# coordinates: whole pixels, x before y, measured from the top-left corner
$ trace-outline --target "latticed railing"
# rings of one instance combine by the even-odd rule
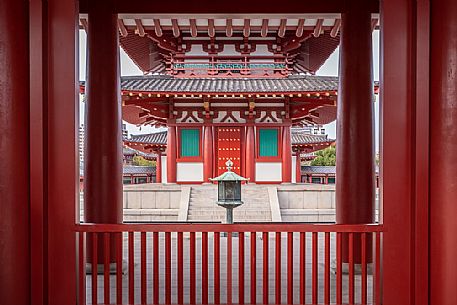
[[[380,258],[382,225],[348,225],[267,223],[263,224],[96,224],[81,224],[76,227],[79,244],[79,304],[283,304],[381,304]],[[98,272],[91,273],[92,266],[97,266]]]
[[[167,62],[167,70],[169,74],[177,76],[226,76],[230,75],[239,76],[287,76],[292,70],[290,61],[284,56],[235,56],[182,56],[174,58]]]

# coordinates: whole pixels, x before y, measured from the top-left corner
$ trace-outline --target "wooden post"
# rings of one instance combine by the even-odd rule
[[[353,4],[348,7],[348,11],[342,14],[339,73],[339,86],[337,106],[337,155],[336,160],[337,164],[336,183],[336,223],[341,224],[374,223],[375,176],[374,145],[374,125],[372,63],[371,13],[363,5],[357,6]],[[354,238],[354,263],[361,263],[360,238]],[[348,263],[348,246],[346,233],[343,237],[343,261]],[[367,260],[371,260],[370,254]]]

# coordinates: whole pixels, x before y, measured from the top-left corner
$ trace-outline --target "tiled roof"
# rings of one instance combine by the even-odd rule
[[[334,142],[334,140],[327,137],[327,135],[316,135],[310,134],[303,129],[299,128],[292,128],[291,131],[291,139],[292,145],[301,144],[306,144],[323,143]]]
[[[313,135],[307,134],[303,129],[299,128],[291,128],[291,140],[293,145],[300,144],[306,144],[323,143],[334,142],[334,140],[328,139],[326,135]],[[126,141],[140,143],[144,143],[166,145],[167,143],[167,131],[158,132],[149,134],[133,135],[128,139],[123,139]]]
[[[156,167],[154,166],[133,166],[125,165],[123,168],[123,174],[125,175],[146,174],[150,174],[154,175],[156,172]]]
[[[167,131],[161,131],[159,132],[147,134],[133,135],[130,137],[132,138],[124,139],[124,141],[142,143],[157,144],[162,145],[166,145],[167,141]]]
[[[149,158],[153,157],[157,157],[157,155],[155,154],[148,154],[138,150],[125,146],[123,148],[123,155],[136,155]]]
[[[336,174],[336,166],[301,166],[302,175],[303,174]]]
[[[301,166],[302,175],[303,174],[336,174],[336,166]],[[377,165],[375,168],[375,173],[378,174],[379,172],[379,168]]]
[[[293,92],[305,92],[336,91],[338,88],[338,77],[306,75],[297,75],[281,78],[175,78],[170,76],[160,75],[148,75],[146,76],[127,76],[121,77],[121,89],[124,90],[148,92],[170,92],[209,93],[213,92],[222,93],[241,92],[239,93],[260,92],[276,93]]]

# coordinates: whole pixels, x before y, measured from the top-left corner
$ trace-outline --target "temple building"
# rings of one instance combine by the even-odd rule
[[[273,78],[258,76],[254,78],[217,77],[205,78],[183,78],[175,76],[149,75],[123,77],[121,82],[123,119],[132,124],[141,125],[166,126],[169,131],[148,135],[139,135],[124,139],[124,144],[147,153],[157,154],[157,165],[158,181],[165,183],[196,183],[209,182],[208,179],[219,175],[225,170],[225,162],[230,158],[234,163],[234,170],[241,175],[249,178],[251,182],[268,183],[297,182],[300,160],[297,164],[297,156],[325,148],[335,142],[324,135],[311,135],[312,125],[318,127],[336,120],[337,78],[308,75],[296,75]],[[83,82],[80,90],[84,92]]]
[[[0,194],[1,202],[0,233],[0,303],[9,305],[116,304],[318,304],[453,305],[457,303],[457,241],[456,237],[457,157],[457,0],[328,0],[244,1],[184,0],[162,1],[138,0],[2,0],[0,6]],[[332,139],[293,142],[298,129],[335,121],[336,125],[335,224],[273,222],[280,211],[277,199],[269,223],[123,223],[123,150],[125,146],[160,157],[162,189],[182,191],[179,197],[191,198],[189,183],[198,183],[200,199],[208,204],[208,191],[217,187],[204,183],[221,173],[222,161],[233,160],[237,172],[255,182],[239,186],[253,197],[264,194],[252,208],[255,214],[267,199],[283,197],[291,210],[300,203],[285,196],[285,192],[302,192],[300,204],[308,202],[303,185],[296,185],[298,157],[307,158],[312,150],[332,144]],[[379,29],[380,148],[379,179],[379,224],[376,218],[376,168],[374,146],[374,130],[373,31]],[[152,125],[167,128],[162,143],[128,141],[123,145],[122,120],[139,125]],[[120,46],[145,75],[121,78]],[[338,47],[338,78],[316,76],[317,71]],[[79,83],[79,37],[86,30],[86,83]],[[78,154],[78,128],[83,115],[85,127],[83,169]],[[84,175],[84,204],[79,200],[78,172]],[[86,94],[85,114],[79,113],[80,92]],[[312,185],[314,189],[334,189],[327,185]],[[155,203],[164,204],[164,196],[155,196]],[[83,209],[84,223],[78,219]]]

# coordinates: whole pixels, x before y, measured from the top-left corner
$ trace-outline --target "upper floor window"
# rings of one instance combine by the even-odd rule
[[[264,128],[266,129],[260,129],[259,132],[259,157],[278,157],[279,155],[278,144],[278,131],[280,130],[269,128],[271,129]]]
[[[181,129],[180,132],[180,157],[199,157],[200,155],[200,129]]]

